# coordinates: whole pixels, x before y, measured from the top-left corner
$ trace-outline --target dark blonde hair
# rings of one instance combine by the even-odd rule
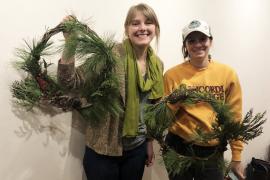
[[[160,26],[156,15],[154,11],[151,7],[146,4],[142,3],[138,4],[131,7],[130,7],[129,11],[128,11],[124,25],[125,27],[125,31],[126,31],[128,26],[131,24],[132,20],[135,16],[135,15],[138,11],[142,13],[146,18],[153,22],[153,23],[156,27],[156,28],[155,32],[157,41],[158,42],[160,34]]]

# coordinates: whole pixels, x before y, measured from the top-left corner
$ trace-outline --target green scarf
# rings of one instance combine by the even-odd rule
[[[144,92],[150,91],[149,99],[157,99],[163,96],[163,69],[162,64],[158,57],[156,56],[151,47],[148,48],[147,55],[147,64],[148,62],[147,71],[147,79],[145,80],[142,76],[140,70],[137,65],[136,57],[133,50],[132,45],[128,39],[123,42],[126,54],[125,64],[126,72],[126,91],[127,93],[125,114],[123,132],[123,136],[132,137],[138,135],[138,127],[140,115],[140,104],[139,91]]]

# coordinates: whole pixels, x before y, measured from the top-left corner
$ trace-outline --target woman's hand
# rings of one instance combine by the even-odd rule
[[[72,15],[67,15],[69,16],[65,16],[61,22],[61,24],[63,24],[69,21],[73,21],[77,19],[76,16]],[[63,32],[63,35],[65,39],[66,41],[72,32]]]
[[[245,178],[243,171],[244,173],[244,171],[240,161],[232,161],[230,165],[230,167],[232,171],[237,177],[239,180],[244,180]]]
[[[65,64],[74,63],[75,59],[74,55],[75,53],[75,46],[74,48],[74,52],[70,53],[70,51],[68,54],[68,50],[65,48],[63,49],[62,56],[59,62],[61,64]],[[61,24],[63,24],[70,21],[75,21],[77,18],[76,17],[72,15],[67,15],[69,16],[65,16],[61,22]],[[63,35],[65,39],[65,41],[73,35],[76,33],[71,31],[65,31],[67,32],[63,32]]]
[[[147,167],[148,167],[152,166],[154,162],[155,156],[153,148],[153,140],[148,140],[147,143],[147,158],[146,163],[145,163]]]

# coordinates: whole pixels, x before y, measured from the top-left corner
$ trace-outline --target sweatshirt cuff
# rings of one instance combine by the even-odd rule
[[[235,150],[233,151],[232,152],[232,161],[241,161],[241,152],[243,151]]]

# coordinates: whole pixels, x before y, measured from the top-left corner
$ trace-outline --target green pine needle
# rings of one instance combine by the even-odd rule
[[[21,81],[16,81],[12,84],[11,89],[13,98],[14,96],[17,100],[17,103],[21,105],[26,107],[27,109],[31,109],[33,106],[37,104],[40,99],[42,95],[42,93],[39,88],[38,83],[37,85],[36,81],[31,78],[26,78],[25,80]]]
[[[65,25],[69,31],[73,33],[66,43],[65,46],[67,56],[75,54],[77,58],[85,60],[82,66],[85,78],[85,82],[84,86],[80,88],[80,93],[81,91],[83,97],[93,104],[87,113],[85,109],[79,110],[82,114],[91,120],[101,121],[109,113],[116,116],[123,111],[122,107],[120,103],[119,84],[118,80],[115,74],[115,68],[117,64],[117,59],[113,53],[113,48],[115,44],[113,40],[109,38],[105,40],[99,37],[95,32],[90,29],[85,25],[76,20],[66,23]]]

